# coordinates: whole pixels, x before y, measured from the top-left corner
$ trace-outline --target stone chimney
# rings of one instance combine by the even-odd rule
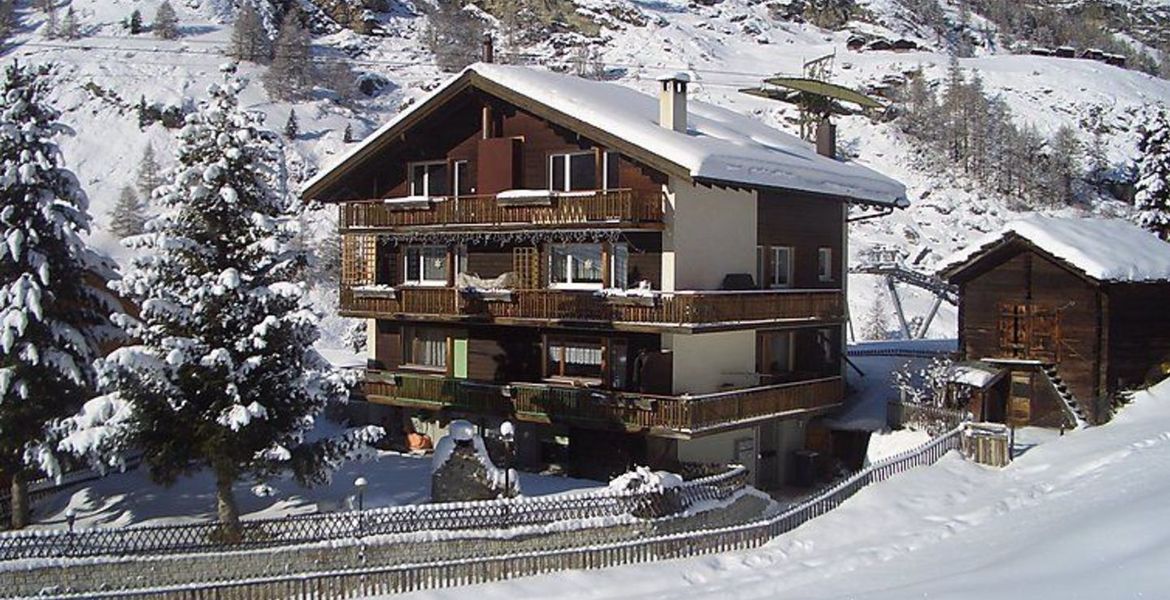
[[[687,99],[686,89],[690,79],[688,74],[680,72],[658,78],[660,85],[660,111],[659,122],[662,127],[685,133],[687,129]]]
[[[836,126],[826,117],[821,120],[818,124],[816,132],[816,150],[818,154],[831,158],[836,158]]]

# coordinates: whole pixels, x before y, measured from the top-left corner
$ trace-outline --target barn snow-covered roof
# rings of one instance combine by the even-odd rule
[[[987,251],[1012,238],[1021,238],[1093,279],[1104,282],[1147,282],[1170,281],[1170,244],[1132,223],[1118,219],[1086,218],[1063,218],[1034,215],[1006,223],[1002,230],[982,238],[944,260],[940,272],[948,279],[978,260]]]
[[[369,148],[440,96],[451,86],[471,84],[504,90],[596,130],[610,133],[622,142],[662,159],[696,181],[756,188],[788,189],[842,197],[868,203],[895,206],[907,205],[905,185],[861,165],[819,155],[809,143],[763,124],[760,120],[693,99],[688,100],[688,127],[685,133],[659,126],[659,99],[622,85],[591,80],[527,67],[479,63],[471,66],[372,134],[304,186],[308,195],[336,170],[345,169],[369,153]]]

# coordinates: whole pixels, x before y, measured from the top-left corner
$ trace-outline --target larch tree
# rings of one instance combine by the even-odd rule
[[[233,486],[243,478],[288,470],[304,484],[321,483],[338,460],[378,439],[380,427],[355,429],[338,438],[306,443],[306,437],[328,403],[347,400],[350,382],[312,348],[318,336],[318,318],[307,301],[305,285],[294,279],[307,257],[292,246],[297,220],[295,203],[278,193],[275,134],[260,129],[260,117],[238,108],[239,82],[214,87],[180,132],[176,167],[154,197],[162,212],[147,224],[147,233],[134,239],[141,251],[115,288],[142,309],[138,317],[124,316],[117,321],[138,344],[120,348],[98,363],[104,394],[90,402],[111,408],[88,412],[113,415],[102,436],[86,435],[84,430],[71,430],[63,443],[76,453],[95,458],[121,447],[140,447],[153,480],[168,485],[184,474],[205,468],[214,475],[220,531],[225,542],[242,539]]]
[[[134,9],[126,22],[126,26],[131,34],[138,34],[142,32],[143,28],[143,24],[141,11],[138,9]]]
[[[295,109],[291,109],[284,128],[284,134],[287,139],[294,140],[298,137],[300,131]]]
[[[93,362],[98,357],[99,345],[114,332],[108,318],[118,305],[100,282],[114,275],[112,263],[88,247],[81,237],[91,225],[87,198],[73,173],[63,167],[61,153],[52,138],[63,129],[57,111],[47,103],[49,69],[24,67],[14,63],[6,67],[0,91],[0,230],[4,239],[0,246],[0,470],[12,482],[11,527],[25,527],[29,518],[27,479],[37,468],[50,475],[59,474],[52,442],[52,423],[71,416],[92,393],[95,381]]]
[[[272,41],[269,37],[263,22],[254,5],[247,1],[241,6],[232,30],[230,52],[231,57],[241,60],[264,64],[272,59]]]
[[[874,284],[874,298],[867,311],[861,336],[866,340],[874,341],[885,340],[889,338],[890,325],[889,320],[890,310],[885,301],[885,293],[880,284]]]
[[[156,37],[169,40],[179,38],[178,21],[178,17],[172,5],[166,0],[164,0],[157,9],[152,28]]]
[[[478,16],[467,10],[462,0],[438,0],[434,9],[429,13],[424,38],[428,48],[435,56],[437,62],[442,69],[449,72],[457,71],[479,59],[481,54],[481,45],[486,28],[484,23]],[[514,6],[510,11],[505,10],[504,15],[520,13]]]
[[[1138,211],[1138,223],[1164,240],[1170,241],[1170,117],[1164,108],[1154,109],[1143,127],[1139,147],[1140,154],[1137,165],[1137,190],[1135,198],[1135,206]]]
[[[1076,190],[1075,185],[1082,177],[1083,147],[1074,130],[1070,127],[1063,125],[1055,132],[1050,143],[1050,163],[1054,201],[1064,204],[1071,203],[1074,199]]]
[[[144,151],[137,173],[136,184],[137,190],[143,200],[146,202],[151,198],[155,189],[162,185],[164,181],[162,169],[157,159],[152,145],[148,143]]]
[[[59,35],[67,40],[75,40],[80,38],[80,28],[75,11],[71,5],[67,10],[60,27]]]
[[[273,52],[273,59],[264,79],[264,86],[271,96],[280,100],[296,100],[306,97],[313,84],[314,66],[310,58],[310,36],[301,24],[298,12],[291,9],[283,19]]]

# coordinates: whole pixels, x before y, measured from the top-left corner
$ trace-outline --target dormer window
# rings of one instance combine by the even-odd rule
[[[421,196],[436,197],[449,195],[450,190],[447,165],[446,161],[431,161],[427,162],[410,163],[409,167],[410,177],[410,196]]]

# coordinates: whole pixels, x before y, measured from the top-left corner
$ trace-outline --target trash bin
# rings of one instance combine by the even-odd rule
[[[798,450],[793,453],[795,465],[794,472],[794,484],[803,487],[811,487],[816,483],[817,477],[817,471],[816,464],[819,458],[819,452],[808,450]]]

